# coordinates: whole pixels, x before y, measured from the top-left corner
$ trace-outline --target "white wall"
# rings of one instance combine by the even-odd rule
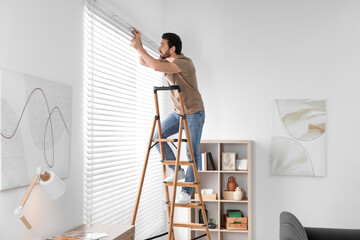
[[[71,137],[71,163],[69,177],[64,179],[67,189],[63,197],[54,201],[49,201],[37,185],[24,208],[25,215],[39,235],[44,237],[51,234],[64,231],[81,224],[82,218],[82,157],[81,116],[82,92],[82,11],[82,0],[49,1],[43,0],[28,1],[24,0],[1,0],[0,5],[0,67],[33,76],[70,85],[73,91],[72,102]],[[26,190],[26,186],[0,192],[0,239],[13,239],[17,240],[32,239],[32,235],[27,230],[20,220],[13,215],[13,211],[19,204]]]
[[[206,105],[206,122],[204,128],[203,139],[254,139],[253,192],[254,238],[259,240],[278,239],[279,215],[281,211],[288,210],[296,214],[306,226],[358,228],[360,224],[359,214],[360,188],[359,124],[360,120],[358,85],[360,74],[360,2],[347,0],[272,0],[241,1],[237,0],[220,1],[216,0],[167,0],[166,30],[178,33],[183,39],[184,53],[192,57],[196,66],[199,85]],[[270,134],[271,100],[278,98],[327,98],[327,158],[326,177],[286,177],[272,176],[270,172]]]

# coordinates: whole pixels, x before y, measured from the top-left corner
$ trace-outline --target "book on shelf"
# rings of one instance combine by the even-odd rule
[[[207,157],[206,157],[208,164],[207,162],[208,170],[216,170],[216,169],[213,158],[211,152],[207,152]]]
[[[99,240],[102,238],[108,237],[109,235],[108,233],[102,232],[94,232],[76,231],[70,231],[65,233],[57,235],[53,235],[52,237],[47,238],[47,240],[57,240],[61,239],[70,240]]]
[[[215,164],[212,156],[211,152],[205,152],[201,153],[200,163],[199,164],[199,169],[197,170],[201,171],[212,170],[216,170]]]
[[[202,171],[206,171],[207,169],[207,152],[203,152],[205,153],[201,153],[200,158],[199,169],[197,170]]]

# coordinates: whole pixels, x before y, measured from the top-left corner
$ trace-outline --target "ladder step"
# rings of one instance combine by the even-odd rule
[[[178,142],[179,139],[153,139],[154,142]],[[187,142],[187,139],[181,139],[182,142]]]
[[[160,161],[164,164],[162,165],[176,165],[176,161],[174,160],[162,160]],[[179,161],[179,165],[192,165],[193,163],[193,161]]]
[[[196,229],[206,229],[206,225],[205,224],[193,223],[187,223],[173,222],[173,226],[176,227],[182,227]]]
[[[195,182],[177,182],[177,187],[196,187],[199,185]],[[164,182],[165,184],[165,186],[173,186],[173,182]]]
[[[190,208],[200,208],[203,206],[199,203],[191,203],[187,204],[175,204],[175,207],[179,207]],[[169,207],[171,203],[171,201],[166,203]]]

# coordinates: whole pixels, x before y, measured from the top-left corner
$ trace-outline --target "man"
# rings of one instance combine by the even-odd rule
[[[134,37],[131,41],[131,46],[139,53],[139,60],[142,65],[164,73],[169,85],[180,85],[183,97],[183,101],[190,134],[191,143],[193,148],[196,165],[197,169],[200,161],[200,155],[199,148],[205,116],[204,106],[201,95],[198,89],[195,68],[191,59],[185,56],[181,52],[182,46],[182,42],[179,36],[173,33],[164,33],[158,50],[160,53],[160,59],[156,59],[149,55],[143,48],[141,40],[141,33],[137,30],[133,30]],[[167,138],[172,135],[178,132],[179,128],[179,122],[181,113],[181,107],[179,97],[177,91],[171,91],[171,96],[174,106],[174,112],[170,113],[161,123],[163,138]],[[192,187],[183,187],[181,193],[177,195],[176,203],[181,204],[186,204],[191,202],[191,197]],[[185,178],[185,182],[194,182],[194,175],[192,166],[189,166],[185,174],[184,170],[179,165],[178,174],[178,181]],[[163,143],[165,160],[176,160],[175,156],[168,143]],[[164,179],[167,182],[172,182],[174,178],[174,174]],[[187,156],[189,160],[191,159],[188,144],[187,147]],[[155,132],[155,138],[158,138],[158,132]],[[169,166],[174,172],[175,166]],[[159,151],[159,144],[156,145]]]

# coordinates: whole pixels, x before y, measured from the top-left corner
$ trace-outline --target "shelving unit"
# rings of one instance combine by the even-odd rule
[[[199,179],[202,189],[213,189],[213,193],[217,193],[217,200],[204,200],[209,216],[208,219],[212,218],[217,226],[216,229],[210,229],[211,240],[226,240],[231,239],[248,240],[252,240],[252,189],[251,185],[252,145],[252,140],[201,140],[200,152],[211,152],[215,164],[216,170],[210,170],[198,171]],[[224,228],[224,216],[228,209],[240,209],[248,219],[248,230],[232,230]],[[222,152],[236,152],[236,158],[247,159],[247,170],[222,170]],[[233,200],[225,200],[223,194],[224,190],[227,190],[227,184],[229,176],[233,176],[238,187],[245,191],[245,198],[239,201]],[[189,219],[193,222],[198,222],[199,216],[199,212],[195,209],[191,209],[189,212]],[[198,229],[189,229],[189,239],[202,235],[206,232]]]

